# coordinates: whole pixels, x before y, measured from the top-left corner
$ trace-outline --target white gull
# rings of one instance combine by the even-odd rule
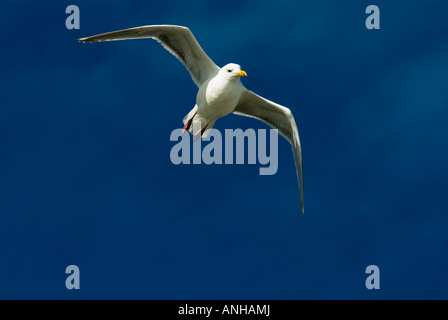
[[[290,142],[293,151],[300,192],[301,210],[304,214],[303,185],[303,169],[301,145],[297,126],[290,109],[268,100],[245,88],[240,80],[240,76],[247,77],[246,72],[242,70],[238,64],[230,63],[220,68],[207,56],[189,29],[183,26],[167,25],[149,25],[101,34],[79,39],[82,42],[96,42],[117,40],[151,38],[155,39],[183,63],[190,73],[193,80],[199,88],[196,99],[196,106],[183,118],[184,126],[183,132],[187,130],[194,134],[196,139],[206,135],[213,126],[216,120],[231,113],[255,118],[264,122],[275,129]],[[193,128],[200,128],[194,133]]]

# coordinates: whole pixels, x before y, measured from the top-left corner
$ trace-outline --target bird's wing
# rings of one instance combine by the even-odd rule
[[[219,67],[208,57],[199,44],[190,30],[186,27],[170,25],[151,25],[149,26],[144,26],[106,33],[79,39],[78,40],[82,42],[95,42],[119,40],[133,39],[152,38],[158,41],[166,49],[181,61],[190,73],[195,83],[199,86],[209,78],[213,76],[219,71]]]
[[[289,141],[292,147],[298,179],[300,191],[300,198],[302,215],[304,212],[303,185],[303,167],[301,146],[299,136],[298,129],[291,111],[287,108],[261,97],[249,90],[245,89],[241,95],[239,102],[234,111],[235,114],[251,117],[262,121],[274,128],[278,129],[279,133]]]

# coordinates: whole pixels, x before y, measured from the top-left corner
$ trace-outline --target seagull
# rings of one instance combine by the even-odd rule
[[[264,98],[245,88],[239,78],[246,77],[247,73],[241,69],[240,65],[231,62],[220,68],[210,59],[198,43],[190,29],[184,26],[168,25],[148,25],[111,32],[78,39],[78,41],[86,43],[118,40],[151,38],[156,40],[182,63],[190,73],[193,80],[199,88],[196,98],[196,104],[183,120],[184,125],[182,133],[188,131],[194,134],[194,140],[205,137],[218,118],[223,117],[231,113],[254,118],[260,120],[278,131],[291,144],[296,168],[300,193],[300,205],[302,214],[304,214],[303,183],[303,167],[301,145],[297,125],[290,109]]]

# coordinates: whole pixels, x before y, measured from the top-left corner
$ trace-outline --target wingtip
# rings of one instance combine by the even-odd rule
[[[86,38],[81,38],[77,39],[78,42],[85,43],[94,42],[89,38],[91,37],[84,37]]]

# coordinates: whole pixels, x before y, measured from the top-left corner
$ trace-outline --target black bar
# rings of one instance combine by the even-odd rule
[[[96,315],[103,316],[108,315],[125,317],[125,319],[290,319],[311,318],[331,315],[354,316],[359,319],[369,316],[377,316],[383,318],[387,315],[396,314],[402,316],[406,314],[415,315],[417,311],[424,311],[427,318],[432,314],[436,315],[439,311],[444,312],[447,306],[447,301],[388,300],[244,300],[9,300],[0,302],[3,313],[9,308],[17,315],[24,311],[31,311],[35,314],[48,313],[59,314],[63,310],[63,314],[71,315],[77,315],[81,317]]]

